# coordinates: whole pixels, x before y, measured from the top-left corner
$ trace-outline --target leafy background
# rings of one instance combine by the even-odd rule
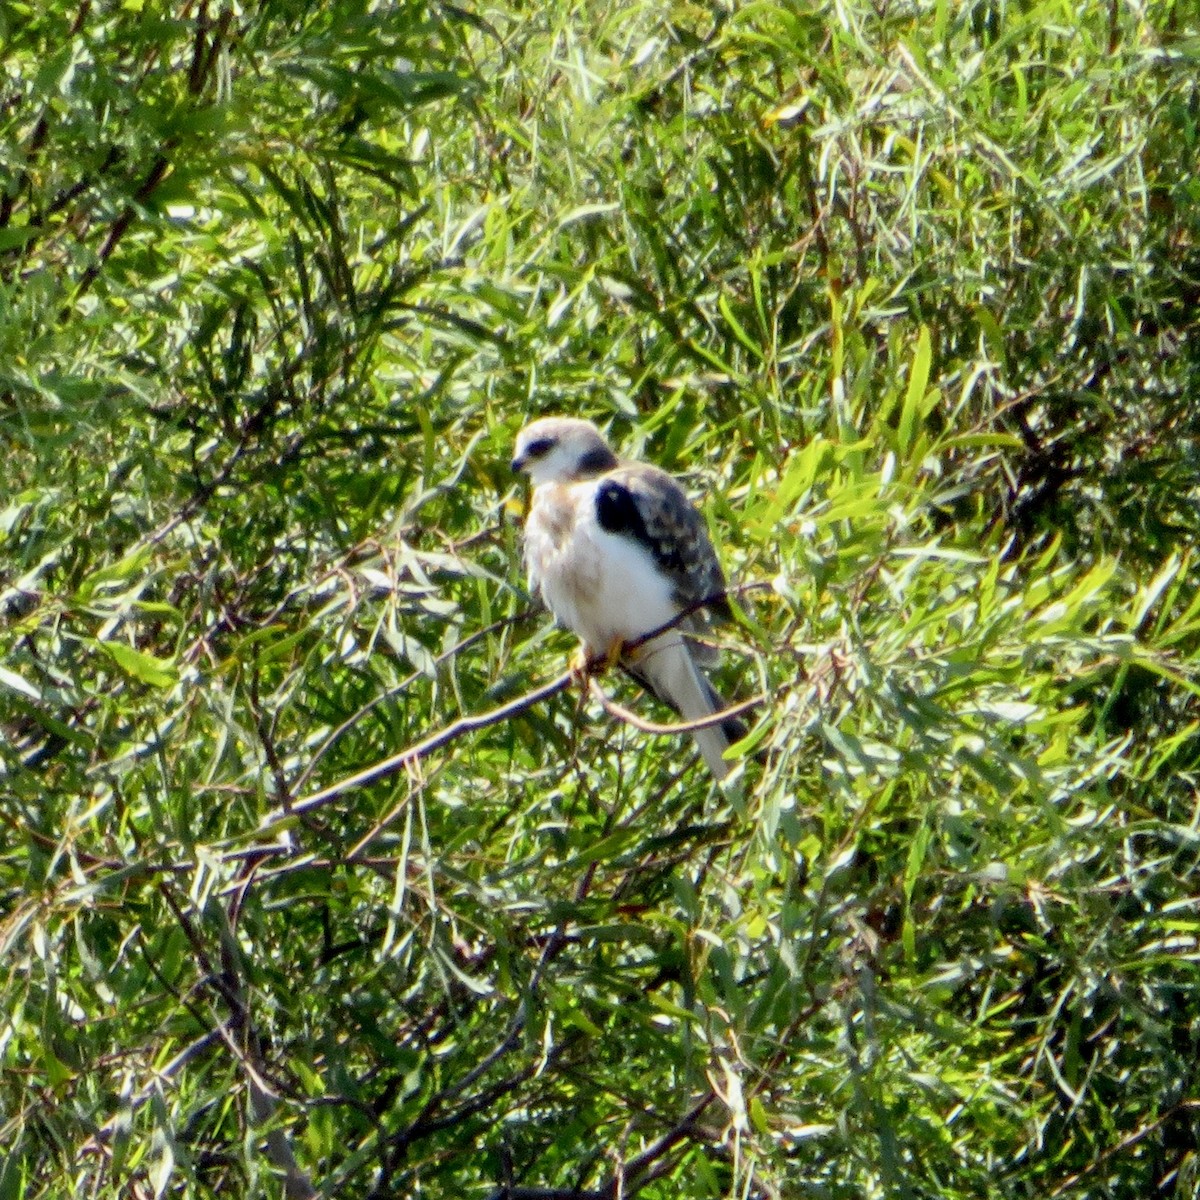
[[[0,1196],[404,1196],[508,1198],[1193,1196],[1200,1187],[1197,709],[1200,368],[1200,17],[1185,0],[689,4],[183,3],[46,2],[0,8],[0,431],[7,466],[0,531]],[[647,736],[568,694],[522,702],[560,674],[571,640],[530,609],[519,572],[520,493],[505,466],[519,425],[548,411],[591,415],[627,450],[677,471],[701,502],[737,585],[744,618],[725,633],[725,693],[763,698],[738,787],[714,790],[687,739]],[[445,729],[460,735],[354,787],[352,776]],[[600,685],[651,718],[650,703],[608,678]]]

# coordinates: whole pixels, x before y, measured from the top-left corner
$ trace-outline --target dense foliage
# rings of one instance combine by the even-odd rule
[[[0,1197],[209,1195],[536,1198],[1192,1196],[1200,1187],[1199,661],[1200,651],[1200,15],[1187,1],[941,0],[507,5],[53,1],[0,8],[0,428],[7,468],[0,523]],[[724,693],[762,699],[735,787],[715,788],[686,737],[648,735],[569,693],[520,702],[562,672],[572,640],[530,609],[519,566],[520,491],[505,465],[519,425],[549,411],[593,416],[623,449],[680,473],[705,510],[740,598],[741,620],[725,631]],[[671,718],[609,676],[598,685],[649,719]]]

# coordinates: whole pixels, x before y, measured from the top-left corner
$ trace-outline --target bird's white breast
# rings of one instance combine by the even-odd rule
[[[669,622],[680,610],[672,598],[672,585],[658,568],[648,550],[630,537],[609,533],[596,521],[595,498],[598,480],[540,486],[535,491],[526,530],[525,557],[531,581],[559,622],[577,634],[593,654],[606,653],[616,639],[627,642]]]

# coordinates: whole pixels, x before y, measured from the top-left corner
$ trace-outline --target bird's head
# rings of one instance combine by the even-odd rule
[[[528,474],[534,486],[550,483],[570,482],[597,476],[617,466],[618,460],[597,428],[589,421],[573,418],[543,418],[530,423],[517,436],[512,463],[513,471]]]

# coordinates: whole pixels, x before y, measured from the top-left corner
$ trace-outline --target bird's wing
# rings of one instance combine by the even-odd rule
[[[706,607],[717,617],[731,617],[728,601],[722,596],[727,583],[701,516],[672,476],[647,464],[626,464],[607,473],[596,486],[595,503],[597,523],[609,533],[630,538],[647,550],[655,567],[670,583],[672,600],[682,611],[712,596],[722,597]],[[712,715],[724,706],[699,665],[716,657],[712,650],[684,633],[704,623],[707,613],[699,611],[676,628],[623,655],[622,667],[688,722]],[[732,768],[722,757],[729,746],[745,735],[745,729],[737,719],[731,719],[692,733],[714,777],[722,780]]]
[[[605,474],[597,485],[595,501],[598,524],[608,532],[633,538],[648,550],[658,570],[670,580],[674,601],[684,610],[712,596],[722,596],[707,607],[712,614],[728,620],[732,614],[727,600],[722,595],[727,584],[702,518],[675,479],[661,469],[645,464],[625,464]],[[701,624],[705,614],[698,614]]]
[[[709,682],[697,661],[694,642],[673,629],[623,657],[622,664],[633,677],[687,721],[700,720],[720,711],[724,704]],[[715,725],[691,732],[713,776],[721,781],[732,768],[724,758],[725,750],[746,735],[745,726],[736,718],[729,718]]]

